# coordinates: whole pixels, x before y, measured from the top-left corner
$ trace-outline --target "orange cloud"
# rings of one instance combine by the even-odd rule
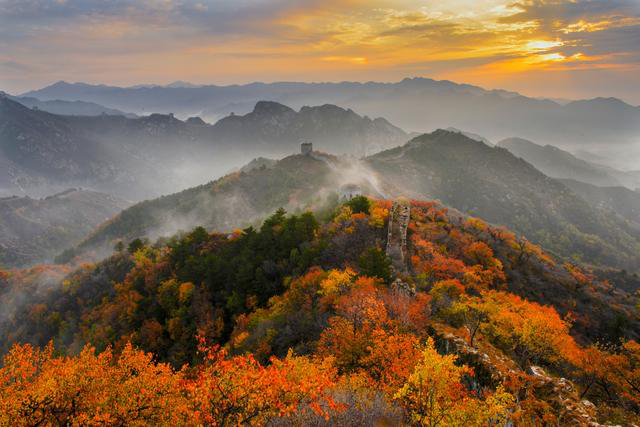
[[[455,79],[499,87],[523,77],[544,80],[544,73],[561,70],[569,71],[594,67],[611,69],[639,67],[640,14],[636,0],[552,0],[545,1],[481,0],[287,0],[234,2],[194,1],[137,2],[124,0],[113,2],[86,2],[87,10],[64,3],[52,4],[40,11],[32,0],[0,0],[0,17],[9,24],[0,29],[0,47],[7,64],[25,64],[21,70],[7,66],[0,70],[10,89],[12,85],[25,89],[59,79],[126,84],[188,80],[200,83],[290,79],[313,80],[340,80],[399,79],[409,74]]]

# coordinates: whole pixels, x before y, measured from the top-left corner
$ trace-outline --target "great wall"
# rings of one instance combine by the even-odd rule
[[[388,230],[386,250],[386,254],[392,261],[392,266],[397,273],[402,273],[407,272],[407,231],[410,219],[411,209],[409,204],[404,202],[394,201],[389,214]]]

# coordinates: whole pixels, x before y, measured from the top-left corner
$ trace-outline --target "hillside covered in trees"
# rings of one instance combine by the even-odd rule
[[[136,238],[155,238],[202,225],[208,230],[228,230],[247,227],[282,206],[291,211],[319,208],[346,185],[357,186],[361,192],[379,197],[406,197],[422,200],[439,200],[444,204],[494,224],[507,226],[556,255],[572,262],[627,270],[636,274],[640,268],[640,230],[627,197],[614,204],[617,214],[578,188],[549,177],[503,148],[489,146],[457,132],[440,130],[414,138],[404,145],[357,160],[315,152],[312,156],[292,155],[275,162],[262,162],[204,185],[134,205],[103,225],[76,248],[58,258],[65,263],[79,255],[83,257],[93,250],[110,249],[120,240],[130,241]]]
[[[426,426],[551,425],[629,425],[640,422],[640,321],[637,289],[618,289],[583,268],[551,256],[522,236],[430,201],[369,199],[359,196],[315,214],[306,211],[292,216],[280,209],[259,225],[228,233],[210,232],[201,227],[152,243],[138,239],[117,246],[113,255],[100,263],[84,265],[72,272],[64,265],[0,272],[1,308],[0,340],[6,355],[0,373],[0,424],[33,424],[184,425],[422,425]]]

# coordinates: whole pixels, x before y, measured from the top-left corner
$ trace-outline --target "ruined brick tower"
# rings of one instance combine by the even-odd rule
[[[301,150],[301,154],[309,156],[312,153],[313,149],[312,143],[306,142],[304,142],[300,144]]]

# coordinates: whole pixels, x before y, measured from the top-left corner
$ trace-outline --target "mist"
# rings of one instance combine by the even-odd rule
[[[172,87],[155,87],[142,90],[61,83],[26,94],[44,99],[76,99],[104,104],[109,107],[137,113],[152,111],[171,113],[184,118],[197,115],[212,123],[232,113],[239,115],[251,112],[256,102],[263,100],[276,101],[297,110],[306,105],[334,104],[371,117],[382,117],[408,132],[426,133],[441,128],[453,127],[497,141],[511,137],[519,137],[573,151],[580,149],[607,154],[613,158],[607,165],[625,169],[637,168],[640,150],[640,108],[614,98],[598,98],[587,100],[557,102],[552,100],[529,98],[510,91],[488,90],[475,86],[415,77],[395,83],[279,83],[230,86]]]

